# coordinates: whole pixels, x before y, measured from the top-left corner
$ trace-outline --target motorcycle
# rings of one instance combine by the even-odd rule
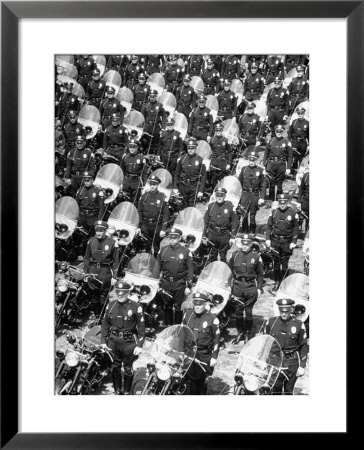
[[[188,393],[188,382],[187,373],[189,368],[193,361],[198,362],[195,358],[197,349],[196,341],[192,331],[187,326],[181,325],[175,325],[167,328],[160,333],[155,340],[151,349],[151,353],[152,361],[147,364],[147,373],[146,377],[135,382],[131,392],[135,395],[182,395]]]
[[[72,255],[75,253],[72,243],[71,237],[76,229],[77,227],[77,221],[79,213],[79,207],[75,199],[65,195],[57,200],[55,206],[56,211],[55,230],[55,252],[57,260],[70,260]]]
[[[75,336],[71,334],[67,335],[67,342],[73,346],[68,347],[66,351],[61,349],[56,351],[56,355],[59,363],[55,377],[55,395],[92,395],[101,385],[103,380],[111,369],[113,358],[111,351],[100,346],[97,342],[101,342],[99,337],[101,326],[95,326],[87,332],[83,338],[77,340]]]
[[[236,384],[233,387],[233,395],[271,395],[275,384],[280,374],[284,369],[282,367],[283,357],[283,353],[279,344],[276,339],[269,335],[258,335],[247,342],[243,347],[240,353],[236,366],[236,370],[234,379]]]

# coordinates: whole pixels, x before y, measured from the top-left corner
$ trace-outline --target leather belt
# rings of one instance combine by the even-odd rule
[[[134,336],[133,332],[127,332],[112,330],[111,333],[116,336],[125,340],[126,341],[134,341]]]
[[[139,178],[141,176],[134,174],[125,174],[125,177],[130,179],[135,180]]]
[[[82,175],[82,172],[80,171],[75,171],[77,172],[73,172],[72,176],[73,175],[79,176]]]
[[[250,192],[259,193],[259,190],[250,188],[248,189],[243,189],[243,192]]]
[[[91,262],[90,261],[90,265],[96,266],[97,268],[104,267],[109,267],[110,269],[111,265],[107,263]]]
[[[292,235],[282,236],[272,235],[272,239],[283,240],[288,240],[292,239],[293,236]]]
[[[199,131],[207,131],[206,127],[202,126],[195,126],[195,128]]]
[[[185,183],[189,183],[189,184],[193,185],[197,184],[197,180],[195,180],[187,178],[183,178],[183,180],[181,177],[181,182]]]
[[[250,282],[255,281],[255,277],[237,277],[237,281],[241,281]]]
[[[80,210],[80,214],[85,215],[96,215],[94,216],[98,215],[99,210],[95,209],[85,209],[81,208]]]
[[[178,275],[180,276],[172,277],[167,277],[163,276],[163,279],[171,282],[176,281],[178,281],[184,279],[186,275]]]
[[[270,157],[269,160],[274,161],[279,161],[284,162],[287,160],[280,158],[282,157]]]
[[[272,109],[282,111],[284,111],[284,108],[278,107],[279,106],[276,106],[272,107]]]
[[[162,223],[162,220],[157,219],[153,219],[151,218],[149,219],[144,219],[146,222],[151,223],[155,223],[159,222],[157,223]]]
[[[285,359],[286,358],[292,358],[296,356],[297,351],[295,350],[293,351],[283,351]]]
[[[211,232],[212,231],[216,231],[223,232],[228,231],[228,227],[223,227],[213,226],[215,227],[210,227]]]

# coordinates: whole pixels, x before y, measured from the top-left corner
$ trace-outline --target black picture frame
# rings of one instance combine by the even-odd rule
[[[347,90],[347,244],[348,251],[347,266],[347,287],[354,287],[361,275],[361,264],[354,264],[356,253],[362,251],[363,209],[363,185],[361,177],[363,171],[364,123],[364,65],[364,1],[198,1],[191,3],[177,1],[167,7],[165,2],[157,1],[135,2],[89,2],[86,9],[84,2],[39,2],[1,2],[1,295],[1,448],[12,449],[125,448],[129,449],[148,448],[255,448],[280,438],[266,433],[260,436],[258,443],[254,434],[241,435],[237,433],[195,434],[191,433],[177,434],[144,433],[130,434],[107,433],[107,440],[104,433],[51,434],[43,433],[18,433],[18,391],[8,387],[17,385],[18,362],[18,303],[18,258],[19,244],[16,237],[18,233],[18,121],[18,27],[20,18],[175,18],[347,18],[347,61],[327,62],[332,63],[347,64],[348,85]],[[334,438],[338,443],[350,433],[344,433]],[[318,444],[326,437],[316,435],[315,439]]]

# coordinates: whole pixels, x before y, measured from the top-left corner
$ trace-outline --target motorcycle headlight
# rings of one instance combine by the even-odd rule
[[[241,383],[242,385],[243,379],[242,375],[241,373],[237,373],[234,378],[235,382],[240,385]]]
[[[148,363],[147,366],[147,368],[150,373],[154,372],[155,368],[155,364],[153,363]]]
[[[75,367],[79,364],[80,360],[79,356],[76,353],[72,352],[68,352],[65,357],[66,364],[70,367]]]
[[[163,381],[167,381],[171,376],[171,371],[169,367],[164,365],[163,365],[157,369],[156,373],[158,378]]]
[[[252,375],[249,375],[244,377],[244,384],[247,390],[251,392],[255,392],[259,388],[259,384],[257,379],[256,377]]]
[[[69,286],[67,280],[62,279],[57,282],[57,289],[62,293],[67,291]]]

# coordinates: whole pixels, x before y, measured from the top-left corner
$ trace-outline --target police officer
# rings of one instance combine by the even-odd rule
[[[206,102],[206,98],[204,95],[200,95],[197,100],[198,106],[194,108],[190,116],[189,124],[188,129],[188,134],[198,140],[205,140],[208,142],[210,142],[213,131],[213,118],[210,109],[205,106]]]
[[[249,102],[260,99],[264,91],[265,84],[265,80],[262,74],[258,72],[258,65],[254,61],[250,67],[250,71],[245,79],[244,84],[245,100]]]
[[[119,100],[115,98],[115,88],[111,86],[107,86],[106,90],[107,98],[101,101],[100,108],[101,120],[104,130],[109,126],[111,122],[111,118],[113,113],[120,113],[120,123],[122,124],[124,119],[124,115],[126,111],[126,108],[122,106]]]
[[[173,94],[174,94],[177,87],[180,84],[182,80],[184,69],[177,64],[177,56],[175,55],[171,55],[171,59],[169,64],[164,73],[164,77],[166,82],[166,87],[167,91],[172,93]]]
[[[123,171],[124,177],[123,191],[125,191],[130,198],[130,202],[137,203],[140,195],[141,189],[145,181],[146,175],[146,161],[143,155],[138,152],[138,144],[136,140],[133,139],[129,141],[128,148],[128,152],[122,157],[121,167]]]
[[[218,71],[214,67],[214,63],[213,61],[210,57],[206,62],[207,67],[203,72],[201,76],[202,79],[204,83],[204,95],[214,95],[217,91],[217,89],[219,82],[220,75]]]
[[[301,105],[297,109],[298,118],[293,120],[288,130],[287,134],[288,138],[291,142],[294,157],[294,167],[296,170],[299,166],[303,158],[306,154],[309,142],[309,121],[304,118],[304,115],[306,111]]]
[[[253,307],[262,292],[263,276],[263,263],[259,253],[252,251],[252,241],[246,233],[243,236],[236,239],[236,245],[239,249],[232,254],[228,264],[233,274],[233,278],[232,295],[238,297],[236,304],[235,312],[238,335],[232,342],[234,345],[244,339],[245,343],[249,340],[253,322]]]
[[[301,183],[299,187],[297,199],[298,205],[297,205],[299,209],[300,210],[304,213],[307,218],[306,220],[305,227],[306,235],[309,228],[309,166],[307,165],[305,172],[302,178]],[[302,220],[300,216],[300,223],[303,222],[303,218]]]
[[[56,118],[60,120],[62,124],[65,120],[67,113],[72,110],[78,112],[80,109],[80,104],[78,100],[77,96],[72,93],[73,85],[72,83],[64,83],[61,88],[61,93],[60,97],[56,100]]]
[[[233,55],[228,55],[230,56],[225,56],[223,59],[223,63],[221,73],[222,78],[229,80],[230,82],[234,79],[239,78],[241,74],[241,67],[240,62],[237,56]]]
[[[290,99],[290,114],[292,114],[297,105],[298,105],[309,98],[309,82],[306,76],[304,76],[304,66],[299,65],[296,70],[297,70],[297,77],[293,78],[289,85],[286,87],[289,93]]]
[[[104,319],[101,328],[101,345],[110,348],[113,354],[114,359],[112,365],[112,378],[115,395],[129,395],[131,390],[134,375],[133,372],[133,364],[142,351],[145,335],[145,324],[142,306],[130,299],[129,295],[132,288],[127,282],[119,281],[115,284],[116,301],[112,301],[106,308]],[[121,374],[121,364],[124,368],[124,391],[122,391]]]
[[[187,65],[186,72],[191,76],[189,77],[196,76],[201,76],[204,60],[202,55],[190,55],[187,60]]]
[[[298,215],[292,207],[288,205],[288,197],[284,194],[278,194],[278,208],[274,210],[271,210],[267,223],[266,238],[266,243],[267,247],[273,246],[271,247],[278,252],[273,254],[274,275],[275,283],[273,290],[274,291],[278,290],[280,284],[288,270],[289,259],[292,254],[293,248],[295,248],[298,236]]]
[[[271,129],[273,131],[276,125],[283,125],[285,120],[288,118],[289,106],[289,96],[288,92],[286,88],[282,87],[282,79],[279,77],[275,77],[274,82],[275,84],[273,88],[269,90],[267,97],[267,107],[268,115],[267,119],[270,123]]]
[[[258,158],[257,153],[252,152],[248,155],[249,165],[244,167],[243,167],[239,175],[239,180],[242,187],[242,191],[241,204],[243,209],[242,232],[246,233],[250,232],[255,234],[256,226],[256,214],[259,206],[264,203],[264,194],[263,185],[264,177],[262,168],[257,166],[256,162]],[[248,227],[248,217],[250,223]]]
[[[190,293],[194,272],[192,259],[189,250],[180,244],[180,240],[183,232],[173,226],[168,232],[168,236],[170,241],[169,245],[162,248],[158,254],[157,260],[161,271],[160,287],[165,292],[161,294],[165,316],[164,321],[166,326],[181,323],[183,314],[181,308],[182,303],[187,295]]]
[[[75,142],[75,147],[68,153],[67,158],[66,175],[65,173],[66,182],[71,185],[70,190],[71,195],[75,195],[77,191],[81,184],[83,175],[85,171],[92,172],[94,169],[94,157],[90,149],[86,147],[86,140],[82,135],[78,135]]]
[[[76,200],[79,206],[79,210],[78,225],[84,227],[89,231],[93,227],[97,219],[102,219],[104,211],[104,195],[102,190],[93,184],[93,176],[91,172],[84,172],[83,177],[83,184],[78,190],[76,196]]]
[[[175,96],[177,103],[177,111],[184,114],[187,119],[188,119],[190,115],[192,110],[195,106],[196,102],[196,93],[194,89],[190,85],[191,78],[188,74],[183,77],[183,85],[177,88]]]
[[[174,129],[174,125],[175,123],[174,119],[167,119],[164,131],[161,132],[161,136],[159,140],[158,146],[157,155],[159,155],[161,160],[164,165],[165,169],[169,171],[173,178],[177,165],[177,160],[179,156],[183,154],[183,143],[180,132]]]
[[[218,116],[223,120],[231,119],[236,117],[237,109],[237,97],[234,92],[230,90],[231,83],[228,79],[224,79],[224,86],[223,91],[219,92],[217,96],[218,101],[219,105]]]
[[[106,82],[100,79],[100,70],[97,68],[93,70],[92,76],[92,80],[87,84],[86,91],[86,98],[90,104],[98,108],[102,99],[103,98],[106,86]]]
[[[207,389],[207,377],[211,376],[217,361],[219,351],[220,335],[219,321],[217,317],[206,309],[206,303],[209,299],[207,294],[197,292],[193,294],[193,309],[188,309],[184,315],[182,323],[190,328],[194,335],[197,345],[197,350],[196,357],[199,362],[193,361],[188,370],[188,374],[190,381],[190,395],[206,395]]]
[[[78,118],[78,113],[74,110],[70,110],[68,113],[68,121],[64,124],[63,128],[63,132],[65,137],[65,155],[66,157],[70,150],[74,147],[77,136],[86,134],[83,125],[77,122]]]
[[[141,111],[144,116],[145,120],[144,132],[148,137],[145,141],[144,145],[148,147],[146,152],[155,154],[157,150],[157,147],[161,129],[161,125],[167,115],[162,105],[157,102],[157,98],[158,92],[155,90],[151,90],[149,95],[149,99],[148,103],[144,105]]]
[[[215,189],[216,200],[217,201],[209,204],[204,216],[204,229],[203,236],[208,238],[214,245],[211,251],[210,257],[210,261],[216,261],[218,253],[220,256],[220,261],[226,262],[226,255],[229,248],[229,244],[232,245],[238,228],[238,220],[236,212],[233,210],[234,206],[231,202],[225,199],[227,192],[225,188],[219,187]]]
[[[95,223],[95,236],[88,241],[84,258],[84,272],[87,274],[95,274],[102,284],[98,293],[98,298],[94,305],[94,310],[95,316],[100,316],[102,309],[102,307],[106,301],[111,285],[112,278],[116,278],[119,263],[118,258],[118,250],[113,239],[105,236],[108,226],[107,222],[98,219]],[[114,273],[116,277],[112,277]]]
[[[150,186],[150,190],[144,193],[141,197],[138,204],[139,221],[139,225],[141,233],[149,238],[153,246],[154,256],[157,256],[160,246],[161,239],[166,235],[166,230],[169,218],[169,212],[168,203],[165,194],[159,191],[158,187],[162,180],[157,175],[152,175],[147,179]]]
[[[264,132],[263,122],[260,116],[254,113],[254,109],[257,105],[253,102],[248,102],[246,106],[245,113],[240,117],[238,125],[239,125],[240,135],[247,150],[247,152],[253,150],[251,146],[259,145],[257,143]]]
[[[282,387],[284,395],[293,395],[294,386],[298,377],[304,376],[307,360],[308,348],[305,324],[292,316],[295,302],[291,299],[280,299],[276,302],[279,308],[280,316],[276,317],[271,317],[265,324],[264,332],[274,337],[279,343],[284,355],[282,365],[286,369],[281,372],[273,388],[272,394],[282,395]]]
[[[276,77],[282,78],[280,79],[284,78],[284,65],[280,58],[276,55],[271,55],[267,58],[266,65],[266,81],[268,86]]]
[[[161,55],[147,55],[146,57],[145,64],[144,64],[146,72],[148,75],[152,75],[154,73],[160,73],[160,69],[162,66],[162,59]]]
[[[113,113],[111,117],[111,125],[108,126],[105,131],[103,141],[103,148],[107,155],[110,155],[118,159],[119,163],[120,162],[125,152],[125,149],[128,144],[128,130],[121,123],[121,118],[119,113]]]
[[[134,86],[137,82],[139,73],[143,70],[143,66],[139,61],[139,56],[137,55],[132,55],[131,57],[131,61],[126,67],[124,79],[124,84],[128,88],[132,90]]]
[[[196,154],[196,142],[193,140],[189,140],[187,144],[187,154],[180,157],[178,161],[174,179],[174,183],[173,186],[175,190],[179,190],[183,198],[183,208],[190,206],[194,206],[197,200],[198,199],[202,198],[206,179],[206,168],[201,157]]]
[[[117,71],[120,75],[122,80],[124,80],[126,68],[129,62],[129,58],[125,55],[111,55],[109,61],[107,58],[107,64],[108,68],[110,65],[110,69],[113,70]]]
[[[151,90],[150,85],[146,85],[146,79],[145,74],[141,72],[138,76],[138,83],[134,85],[132,91],[134,96],[133,105],[133,109],[137,110],[138,111],[142,111],[143,106],[147,103],[149,95]]]
[[[227,171],[231,168],[232,156],[230,145],[227,138],[222,135],[223,128],[221,124],[217,124],[215,127],[215,134],[210,143],[211,148],[212,152],[209,175],[210,175],[210,185],[212,189],[214,189],[218,181],[225,176]]]
[[[263,159],[263,164],[265,168],[267,176],[264,183],[263,189],[266,189],[269,184],[269,196],[270,200],[275,200],[275,186],[277,186],[277,194],[281,194],[283,181],[286,175],[290,174],[293,160],[291,144],[288,139],[283,137],[283,126],[277,125],[275,129],[276,137],[272,138],[266,147]]]
[[[91,80],[93,71],[97,68],[97,66],[92,56],[88,55],[82,55],[82,57],[77,61],[76,66],[78,73],[78,82],[85,90],[87,85]]]

